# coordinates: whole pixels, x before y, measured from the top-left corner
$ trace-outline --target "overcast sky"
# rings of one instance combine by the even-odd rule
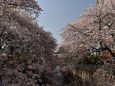
[[[83,11],[83,9],[84,9],[91,5],[95,4],[96,0],[38,0],[38,2],[40,6],[44,11],[42,11],[39,17],[38,23],[39,21],[40,26],[43,26],[46,31],[48,31],[52,32],[54,37],[57,39],[58,43],[62,42],[60,41],[62,40],[60,35],[61,33],[62,28],[66,27],[64,26],[66,25],[70,22],[76,21],[79,16]]]

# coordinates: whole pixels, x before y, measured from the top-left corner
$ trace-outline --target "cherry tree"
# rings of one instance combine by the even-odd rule
[[[99,52],[108,51],[113,58],[115,57],[115,53],[113,52],[112,47],[114,48],[115,42],[115,13],[114,2],[113,4],[112,0],[107,0],[107,1],[103,3],[99,3],[93,6],[91,6],[87,9],[85,11],[79,18],[76,22],[70,23],[65,27],[62,34],[63,40],[61,47],[63,48],[64,52],[66,58],[65,61],[68,60],[66,63],[70,65],[70,63],[72,63],[76,65],[80,60],[85,59],[88,61],[90,56],[91,56],[91,53],[96,52],[94,51]],[[107,85],[110,86],[114,86],[113,81],[114,83],[113,69],[114,71],[114,65],[108,64],[105,63],[102,67],[97,70],[96,71],[93,77],[95,81],[93,82],[91,79],[91,84],[94,84],[97,86],[103,86]],[[110,59],[112,59],[111,57]],[[90,83],[90,80],[89,81]]]
[[[112,52],[111,47],[115,42],[115,36],[114,38],[115,31],[114,26],[115,28],[115,10],[113,6],[113,3],[109,2],[111,3],[100,4],[94,5],[96,6],[91,6],[87,9],[85,11],[79,18],[77,22],[71,23],[66,26],[62,34],[62,36],[64,40],[62,44],[62,47],[65,47],[65,51],[67,51],[70,55],[70,57],[76,57],[77,59],[86,57],[86,53],[87,55],[89,51],[90,52],[94,50],[99,51],[103,51],[107,50],[112,56],[113,57],[115,57],[115,54]]]
[[[40,13],[41,9],[35,0],[0,0],[0,71],[0,85],[7,86],[40,86],[44,85],[53,84],[52,82],[52,78],[47,75],[52,73],[52,69],[55,65],[55,62],[53,58],[53,53],[55,49],[56,45],[56,42],[51,33],[49,32],[44,31],[42,27],[40,27],[37,23],[37,19]]]

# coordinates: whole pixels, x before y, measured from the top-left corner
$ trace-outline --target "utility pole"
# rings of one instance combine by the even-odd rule
[[[96,4],[99,4],[99,0],[96,0]]]
[[[96,0],[96,4],[104,4],[105,0]]]

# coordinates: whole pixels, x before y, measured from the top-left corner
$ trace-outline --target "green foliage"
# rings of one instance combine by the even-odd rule
[[[99,64],[103,64],[102,60],[101,59],[100,53],[96,53],[96,55],[93,54],[91,57],[91,63],[94,64],[98,65]]]

